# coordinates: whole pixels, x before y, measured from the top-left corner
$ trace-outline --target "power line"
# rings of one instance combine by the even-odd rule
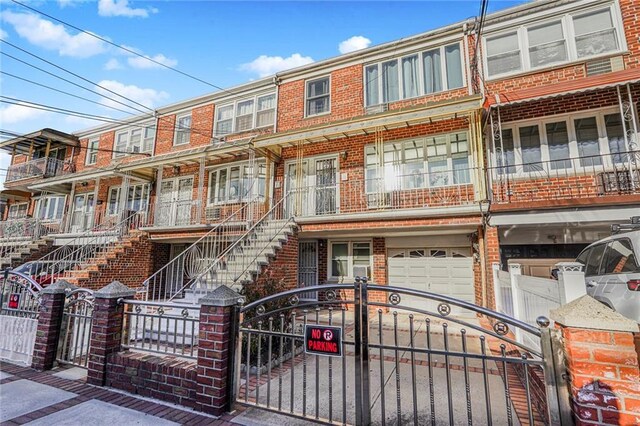
[[[154,110],[138,102],[109,89],[81,76],[78,74],[68,70],[65,68],[45,59],[18,46],[3,39],[0,39],[0,41],[8,45],[40,60],[63,71],[72,75],[84,81],[94,85],[115,95],[155,113]],[[134,109],[136,108],[130,107]]]
[[[199,82],[220,90],[230,94],[236,94],[233,92],[228,90],[187,73],[165,64],[150,57],[141,54],[133,50],[113,42],[105,38],[85,30],[74,25],[52,16],[18,1],[14,0],[11,0],[12,2],[37,13],[78,31],[88,35],[127,52],[150,61],[151,62],[168,69]]]
[[[96,101],[80,96],[58,89],[37,82],[0,70],[1,74],[9,76],[13,78],[21,80],[31,84],[36,85],[60,93],[79,99],[89,102],[124,113],[130,114],[130,112],[105,104]]]
[[[152,115],[147,112],[107,96],[96,91],[85,87],[70,80],[66,79],[32,64],[20,59],[0,50],[0,54],[4,55],[8,57],[40,71],[56,78],[100,96],[102,96],[110,100],[119,104],[135,110],[151,117]],[[126,113],[131,114],[130,111]]]

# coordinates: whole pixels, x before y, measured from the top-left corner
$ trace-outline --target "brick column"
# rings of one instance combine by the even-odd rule
[[[640,425],[640,372],[633,333],[638,331],[638,324],[613,311],[589,296],[584,296],[551,312],[551,317],[562,334],[570,385],[571,408],[576,425]]]
[[[225,286],[221,286],[200,300],[201,305],[197,367],[197,390],[196,399],[200,410],[207,413],[218,416],[231,409],[234,396],[234,385],[235,340],[238,318],[238,303],[241,298],[236,292]]]
[[[118,303],[119,298],[132,298],[136,291],[117,281],[115,281],[94,293],[94,306],[90,344],[88,367],[87,383],[100,386],[105,384],[107,361],[108,355],[119,352],[121,348],[121,340],[124,312],[124,305]]]
[[[45,370],[49,370],[53,367],[56,357],[63,316],[65,299],[65,293],[67,289],[71,290],[75,287],[66,281],[60,280],[41,291],[41,298],[38,321],[32,364],[32,368],[40,371]]]

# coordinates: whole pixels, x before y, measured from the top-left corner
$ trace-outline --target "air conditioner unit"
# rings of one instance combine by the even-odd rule
[[[140,151],[140,147],[138,146],[132,146],[131,148],[131,152],[134,153],[139,153]]]
[[[207,207],[205,213],[205,217],[208,223],[209,222],[216,221],[220,219],[221,215],[221,208],[219,207]]]
[[[384,103],[378,105],[367,107],[365,112],[367,115],[371,114],[375,114],[384,112],[388,110],[388,103]]]
[[[604,74],[606,73],[624,70],[624,63],[621,55],[609,58],[599,59],[588,61],[585,64],[586,75],[589,76]]]

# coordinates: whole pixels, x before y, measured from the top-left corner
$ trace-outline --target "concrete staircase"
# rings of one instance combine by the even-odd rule
[[[2,245],[2,250],[0,254],[0,270],[8,268],[14,268],[27,262],[37,259],[52,250],[53,246],[53,238],[49,237],[44,237],[34,241],[30,240],[6,241],[0,240],[0,245]]]

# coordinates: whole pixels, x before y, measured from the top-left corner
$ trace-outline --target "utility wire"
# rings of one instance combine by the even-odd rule
[[[70,96],[79,99],[111,109],[128,114],[131,112],[105,104],[96,101],[80,96],[58,89],[28,79],[0,70],[0,74],[6,75],[10,77],[24,81],[28,83],[42,87],[50,90]]]
[[[76,77],[84,81],[96,86],[113,94],[148,110],[154,113],[156,112],[154,110],[138,102],[120,94],[112,90],[100,85],[65,68],[45,59],[18,46],[3,39],[0,39],[0,42],[7,44],[12,47],[21,51],[46,63],[52,66]],[[132,107],[131,107],[133,109],[137,109]],[[142,112],[144,111],[138,110]]]
[[[0,55],[1,54],[15,60],[49,75],[90,92],[106,98],[121,105],[125,106],[147,115],[152,116],[152,115],[145,111],[138,109],[137,108],[107,96],[96,91],[83,86],[72,81],[59,76],[35,65],[29,63],[5,52],[0,51]],[[131,114],[131,112],[127,112],[127,114]]]

